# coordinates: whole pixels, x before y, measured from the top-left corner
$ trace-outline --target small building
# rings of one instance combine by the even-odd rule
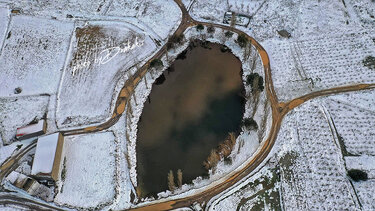
[[[15,186],[19,188],[24,190],[30,194],[33,195],[40,185],[37,181],[23,174],[13,171],[7,176],[7,180]]]
[[[35,196],[40,198],[48,202],[53,201],[54,195],[53,191],[53,187],[48,187],[40,183],[33,178],[30,177],[18,172],[14,171],[8,175],[6,179],[12,184],[16,187],[21,189],[25,191],[31,195],[31,196]]]
[[[45,180],[49,181],[54,180],[55,182],[58,178],[58,175],[60,167],[60,164],[63,147],[63,137],[61,133],[56,133],[44,136],[43,136],[38,139],[34,158],[31,171],[31,175],[40,180]]]
[[[234,16],[235,24],[236,25],[247,27],[249,25],[250,21],[250,17],[246,16],[247,15],[237,14],[233,12],[228,12],[230,11],[226,12],[225,11],[223,23],[227,24],[231,24],[232,20],[233,15]]]
[[[41,121],[40,119],[37,123],[28,125],[23,127],[17,128],[16,138],[20,140],[26,139],[38,136],[45,134],[47,125],[46,126],[46,122],[43,118]]]
[[[286,38],[290,38],[291,36],[291,34],[286,30],[279,30],[281,31],[277,31],[280,36]]]

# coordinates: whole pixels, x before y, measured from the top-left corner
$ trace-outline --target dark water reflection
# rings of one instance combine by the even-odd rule
[[[241,63],[233,54],[220,52],[220,45],[214,44],[209,44],[211,50],[199,46],[188,51],[184,60],[176,60],[173,64],[174,72],[164,72],[165,79],[158,85],[154,84],[150,95],[151,103],[146,101],[138,127],[137,152],[137,167],[139,187],[142,191],[142,195],[158,193],[167,189],[167,175],[170,169],[175,172],[180,168],[183,172],[183,183],[189,183],[198,176],[206,174],[202,164],[209,154],[211,149],[215,148],[219,142],[223,141],[229,132],[238,131],[243,113],[244,104],[240,94],[243,88],[241,77]]]

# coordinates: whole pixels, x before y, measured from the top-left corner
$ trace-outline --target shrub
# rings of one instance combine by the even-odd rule
[[[229,133],[229,134],[225,140],[225,141],[219,144],[218,149],[217,151],[225,158],[229,156],[231,153],[235,144],[236,144],[236,137],[234,133]]]
[[[351,179],[355,181],[359,181],[361,180],[366,181],[368,178],[368,176],[366,172],[356,169],[352,169],[348,171],[348,175]]]
[[[243,118],[242,125],[243,126],[248,129],[251,130],[257,130],[258,128],[258,126],[255,120],[251,118],[245,118],[244,120]]]
[[[205,27],[201,24],[198,24],[196,27],[196,28],[198,31],[202,31],[204,28]]]
[[[228,135],[224,141],[218,145],[217,149],[213,149],[207,159],[203,163],[204,168],[207,170],[214,168],[217,164],[221,158],[222,158],[226,159],[231,153],[236,143],[236,137],[235,133],[232,132],[228,134]]]
[[[243,48],[244,47],[247,45],[248,40],[246,35],[242,33],[242,34],[239,35],[237,39],[237,44],[238,42],[239,46]]]
[[[214,33],[215,32],[215,28],[211,25],[207,28],[207,32],[210,33]]]
[[[367,56],[363,61],[364,66],[365,66],[371,69],[375,69],[375,57],[371,56]]]
[[[169,38],[167,44],[167,48],[169,49],[173,48],[176,44],[182,44],[182,43],[184,39],[184,35],[182,34],[178,35],[174,35]]]
[[[168,187],[170,191],[174,191],[176,188],[176,186],[174,180],[174,176],[172,170],[170,170],[168,174]]]
[[[211,168],[216,166],[220,159],[220,157],[216,150],[213,149],[208,157],[206,161],[203,162],[203,165],[206,170],[212,169]]]
[[[179,54],[178,55],[176,58],[176,60],[182,60],[186,58],[187,50],[186,49]]]
[[[257,91],[263,91],[264,89],[264,84],[263,77],[261,76],[257,73],[251,73],[251,74],[247,76],[246,81],[247,84],[251,86],[252,90],[252,94],[253,93]]]
[[[154,67],[158,67],[163,66],[163,62],[159,59],[155,59],[150,62],[150,66],[151,68]]]
[[[230,31],[226,31],[225,33],[225,37],[229,38],[233,36],[233,33]]]
[[[220,49],[220,51],[224,53],[225,52],[227,52],[231,50],[226,46],[221,46]]]
[[[177,172],[177,183],[179,188],[183,187],[182,186],[182,180],[183,178],[181,169],[178,169]]]

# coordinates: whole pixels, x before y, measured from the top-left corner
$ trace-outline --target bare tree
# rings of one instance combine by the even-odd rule
[[[232,16],[230,22],[231,20],[230,25],[232,27],[234,27],[236,23],[236,17],[234,12],[232,12]]]
[[[212,149],[210,154],[206,161],[203,162],[203,166],[208,170],[211,169],[211,168],[216,166],[220,159],[220,155],[218,153],[215,149]]]
[[[170,191],[174,191],[176,189],[176,185],[175,185],[173,172],[171,169],[168,174],[168,187]]]
[[[182,186],[182,180],[183,178],[181,169],[178,169],[177,174],[177,184],[180,189]]]

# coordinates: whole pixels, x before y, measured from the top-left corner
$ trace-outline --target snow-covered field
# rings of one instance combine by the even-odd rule
[[[0,98],[0,136],[3,142],[2,144],[8,144],[15,140],[14,139],[16,135],[17,128],[27,125],[35,119],[40,119],[46,114],[49,97],[47,96],[25,96],[27,97],[15,98],[16,97],[8,98]]]
[[[73,29],[73,24],[71,23],[54,20],[50,20],[26,16],[12,16],[8,31],[7,39],[4,42],[0,57],[0,92],[0,96],[4,97],[11,96],[17,96],[14,92],[16,87],[20,87],[22,91],[18,96],[45,94],[50,94],[56,92],[64,65],[66,54],[68,50],[70,37]]]
[[[137,1],[129,0],[113,0],[107,14],[110,16],[129,17],[134,17],[149,26],[150,29],[154,31],[159,35],[162,40],[167,39],[168,35],[172,34],[179,24],[182,14],[180,10],[173,0],[141,0]]]
[[[4,40],[6,36],[7,29],[10,17],[9,14],[9,10],[5,5],[1,5],[0,3],[0,52],[1,54],[2,45]]]
[[[375,114],[374,102],[375,100],[375,90],[370,90],[368,91],[364,91],[353,93],[342,94],[325,98],[326,109],[329,111],[336,127],[338,133],[342,138],[348,152],[354,155],[375,155]]]
[[[360,202],[362,206],[363,210],[375,210],[375,193],[374,195],[375,189],[375,180],[373,179],[366,181],[354,182],[353,185],[355,188]]]
[[[319,100],[313,100],[292,111],[286,118],[280,132],[278,140],[280,149],[279,153],[281,169],[281,179],[283,206],[288,210],[346,210],[344,209],[353,210],[359,208],[359,204],[352,187],[347,176],[344,161],[334,133],[330,127],[324,107]]]
[[[104,132],[85,135],[78,135],[65,137],[64,144],[61,173],[59,183],[58,192],[55,198],[55,202],[62,205],[80,208],[91,208],[100,207],[106,204],[111,203],[115,196],[115,138],[112,132]]]
[[[88,1],[77,0],[65,1],[53,0],[40,2],[40,1],[6,0],[4,0],[14,8],[21,9],[22,13],[35,16],[50,17],[64,18],[68,15],[77,16],[77,17],[98,15],[105,14],[111,1],[96,0]]]
[[[71,49],[59,89],[56,114],[58,127],[62,128],[72,126],[101,122],[110,117],[112,112],[111,107],[117,96],[114,90],[120,79],[126,80],[131,73],[127,70],[132,66],[137,64],[141,61],[146,61],[146,58],[156,50],[156,46],[151,37],[145,35],[143,31],[129,24],[112,22],[87,22],[78,24],[73,37]]]
[[[42,1],[4,0],[0,5],[0,164],[17,151],[17,145],[24,144],[21,149],[31,140],[12,143],[17,127],[23,126],[47,114],[48,133],[61,129],[103,122],[110,117],[118,91],[129,76],[151,56],[177,27],[181,19],[181,12],[173,0],[128,0],[92,1],[72,0],[68,2],[54,0]],[[297,108],[284,118],[270,162],[254,174],[226,193],[214,199],[209,208],[213,210],[251,209],[320,210],[357,210],[374,210],[375,142],[375,92],[371,90],[337,95],[312,100]],[[273,81],[279,100],[284,101],[315,91],[338,86],[366,83],[375,83],[375,70],[363,66],[363,59],[367,56],[375,56],[375,3],[371,0],[318,1],[298,0],[253,0],[183,0],[193,18],[201,21],[222,23],[225,11],[232,11],[252,17],[247,28],[237,26],[262,43],[270,57]],[[105,132],[66,137],[62,163],[65,178],[59,181],[55,203],[80,209],[128,209],[136,200],[136,143],[137,123],[153,82],[163,70],[148,72],[139,84],[131,101],[132,113],[124,114],[116,125]],[[208,180],[196,179],[193,185],[185,185],[177,191],[160,193],[158,197],[177,197],[179,193],[187,195],[202,190],[204,186],[217,182],[230,172],[244,164],[254,153],[269,129],[270,120],[264,122],[264,134],[246,131],[240,135],[231,157],[233,162],[231,166],[220,162],[215,173]],[[218,29],[211,36],[206,29],[200,33],[191,27],[185,34],[186,39],[197,38],[226,44],[243,63],[244,78],[253,70],[263,76],[262,64],[253,50],[248,60],[235,41],[237,34],[230,38],[224,38],[222,30]],[[253,117],[258,122],[271,119],[265,96],[261,94],[257,112],[250,101],[246,106],[245,117]],[[360,169],[368,174],[370,180],[354,182],[346,174],[348,169]],[[161,58],[165,64],[187,47],[187,42],[178,49],[169,51],[169,58]],[[291,39],[283,38],[276,32],[283,29],[291,33]],[[24,161],[17,170],[27,173],[31,171]],[[143,44],[126,50],[128,39],[131,45],[138,41]],[[10,14],[11,9],[19,9],[21,14]],[[15,93],[17,87],[22,89],[21,93]]]
[[[362,32],[353,34],[344,34],[332,37],[328,36],[311,37],[304,39],[290,41],[280,41],[270,40],[263,43],[271,58],[271,64],[274,86],[280,100],[286,101],[310,92],[339,86],[352,85],[360,83],[375,83],[375,71],[363,65],[363,60],[370,55],[375,55],[375,45],[369,32]]]
[[[279,172],[278,166],[276,164],[276,158],[271,158],[271,160],[264,165],[260,170],[246,179],[242,181],[234,188],[225,193],[218,197],[214,197],[213,201],[208,203],[208,207],[207,210],[217,211],[224,210],[281,210],[280,197],[280,179],[278,174]]]
[[[345,161],[347,169],[358,169],[363,171],[367,173],[368,174],[368,178],[373,179],[375,179],[375,156],[362,155],[360,156],[347,156],[345,157]]]

